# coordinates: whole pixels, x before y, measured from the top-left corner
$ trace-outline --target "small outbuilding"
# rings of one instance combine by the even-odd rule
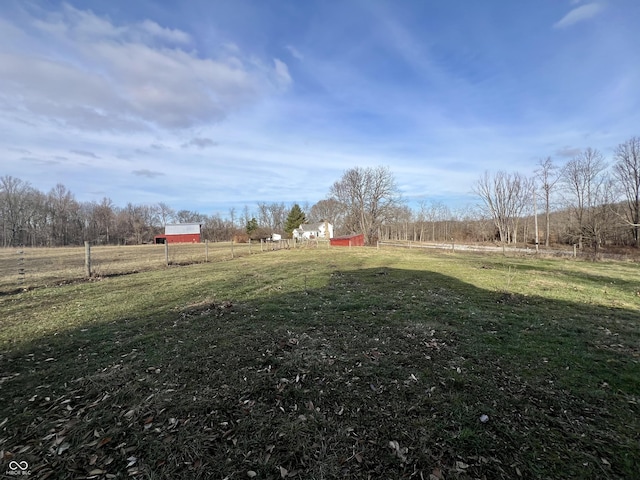
[[[353,235],[348,235],[336,237],[330,239],[330,246],[345,246],[349,247],[354,246],[364,246],[364,234],[351,234]]]
[[[165,231],[164,235],[158,235],[154,237],[154,243],[159,244],[170,243],[168,244],[177,243],[201,243],[201,230],[202,224],[194,223],[183,223],[181,224],[167,224],[165,227]]]

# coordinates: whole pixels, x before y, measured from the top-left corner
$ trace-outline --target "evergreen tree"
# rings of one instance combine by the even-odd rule
[[[285,225],[285,231],[290,238],[291,238],[293,230],[297,228],[302,224],[306,222],[306,217],[300,206],[296,202],[291,209],[287,217]]]
[[[258,224],[257,219],[253,218],[247,222],[246,229],[247,234],[250,236],[258,229]]]

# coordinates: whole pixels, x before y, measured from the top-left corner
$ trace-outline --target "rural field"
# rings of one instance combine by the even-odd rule
[[[260,252],[259,246],[250,253],[246,245],[232,255],[229,244],[210,247],[208,264],[204,262],[204,244],[174,253],[167,268],[163,246],[93,248],[94,280],[83,280],[84,249],[25,250],[25,279],[18,283],[16,250],[0,251],[0,475],[17,475],[10,465],[28,466],[31,479],[137,478],[144,479],[326,479],[339,478],[384,479],[633,479],[640,470],[640,265],[632,263],[592,262],[384,248],[309,248]]]

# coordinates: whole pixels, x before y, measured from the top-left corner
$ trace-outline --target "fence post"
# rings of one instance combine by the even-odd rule
[[[261,252],[265,251],[263,249],[263,240],[261,237],[260,242],[260,244]]]
[[[169,266],[169,253],[168,242],[165,238],[164,248],[165,252],[165,262],[166,266]]]
[[[18,272],[19,282],[22,287],[24,285],[25,277],[25,264],[24,249],[22,249],[18,251],[19,258],[18,259]]]
[[[252,241],[250,237],[249,242],[249,254],[251,254],[251,245]]]
[[[234,242],[232,237],[231,244],[231,257],[233,260],[234,256],[234,246],[233,248]]]
[[[207,240],[209,239],[205,240],[205,263],[208,263],[208,243],[210,242]]]
[[[379,250],[379,241],[377,241],[376,244],[376,249]]]
[[[85,274],[86,278],[90,278],[91,276],[91,260],[90,247],[90,243],[87,241],[84,242],[85,248]]]
[[[576,258],[577,254],[576,244],[574,244],[573,247],[573,257]]]

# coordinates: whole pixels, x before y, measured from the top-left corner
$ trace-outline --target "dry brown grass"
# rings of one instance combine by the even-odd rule
[[[0,248],[0,294],[76,281],[85,278],[85,247],[35,248]],[[165,245],[137,245],[135,246],[91,246],[92,277],[98,278],[166,268]],[[169,244],[169,264],[173,266],[201,263],[224,261],[232,258],[231,244],[226,242],[208,244],[208,258],[205,244]],[[261,252],[260,245],[236,244],[233,248],[233,256],[238,257]],[[20,279],[19,270],[23,263],[25,271],[24,279]]]

